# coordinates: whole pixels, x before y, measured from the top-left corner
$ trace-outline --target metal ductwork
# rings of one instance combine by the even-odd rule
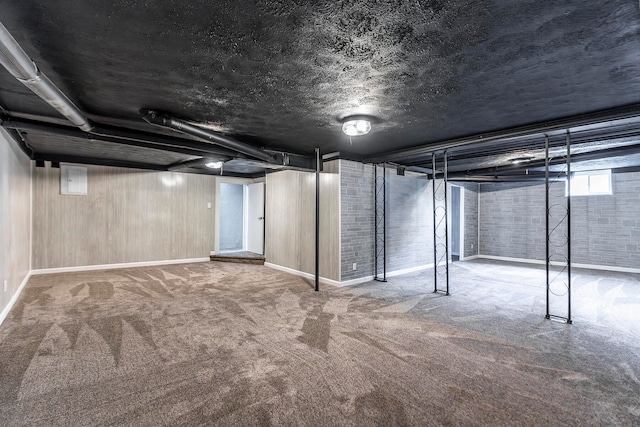
[[[4,26],[1,22],[0,25],[0,62],[15,78],[26,86],[33,92],[67,118],[75,125],[87,133],[93,131],[93,125],[74,103],[42,73]]]
[[[274,164],[285,165],[284,157],[280,155],[273,155],[255,147],[218,133],[207,130],[180,119],[149,110],[141,110],[140,112],[143,119],[148,123],[172,129],[198,138],[209,142],[244,154],[253,158],[261,160],[268,163]]]

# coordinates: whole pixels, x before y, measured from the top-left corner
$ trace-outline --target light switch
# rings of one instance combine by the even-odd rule
[[[210,209],[212,208],[212,203],[210,202],[207,203],[207,208]]]

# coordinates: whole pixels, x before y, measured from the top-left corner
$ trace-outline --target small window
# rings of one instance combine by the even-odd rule
[[[575,172],[571,180],[571,196],[600,195],[608,195],[612,194],[611,175],[611,170],[597,170],[599,171],[579,172]]]

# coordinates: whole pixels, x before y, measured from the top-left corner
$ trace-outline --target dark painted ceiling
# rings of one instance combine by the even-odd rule
[[[324,153],[338,151],[346,158],[370,158],[401,149],[581,115],[640,103],[640,14],[638,1],[542,1],[538,0],[434,1],[289,1],[68,0],[0,1],[0,20],[41,70],[96,123],[189,139],[193,138],[143,122],[140,109],[152,109],[199,124],[257,147],[310,155],[317,146]],[[190,154],[151,152],[83,138],[73,139],[34,134],[32,148],[36,153],[130,160],[162,167],[195,158]],[[29,118],[39,122],[63,117],[0,68],[0,102],[8,119]],[[507,161],[504,152],[528,150],[519,141],[495,141],[491,153],[456,150],[459,171],[497,166]],[[341,132],[340,119],[353,114],[367,114],[376,118],[371,134],[350,139]],[[414,156],[399,163],[429,165],[429,156]],[[606,137],[593,144],[598,149],[611,148]]]

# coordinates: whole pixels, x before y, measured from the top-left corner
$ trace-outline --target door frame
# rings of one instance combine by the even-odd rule
[[[464,238],[465,224],[464,203],[464,199],[465,189],[463,186],[451,183],[449,190],[453,187],[456,187],[460,189],[460,211],[459,220],[460,228],[459,249],[460,247],[459,261],[465,260],[464,253]],[[447,204],[447,209],[448,223],[453,225],[451,213],[452,213],[451,205],[452,197],[448,197]],[[449,247],[451,247],[451,239],[453,234],[452,231],[449,235]],[[449,251],[449,261],[452,262],[452,251]],[[449,191],[452,196],[453,191]]]
[[[214,248],[210,255],[215,255],[220,253],[219,245],[220,229],[220,184],[223,183],[239,184],[244,186],[243,195],[244,208],[243,211],[243,229],[245,232],[243,236],[243,250],[246,248],[247,238],[246,234],[248,221],[247,214],[247,197],[248,199],[247,185],[260,182],[264,183],[266,187],[266,180],[264,177],[252,179],[248,178],[229,177],[221,176],[215,176],[215,183],[214,208]],[[265,197],[266,195],[266,188],[265,189]]]
[[[262,242],[261,255],[264,256],[265,250],[266,223],[265,218],[266,198],[266,184],[265,180],[260,179],[256,179],[244,185],[244,198],[243,225],[244,234],[243,237],[243,248],[245,251],[249,251],[249,223],[250,225],[249,210],[250,201],[249,190],[249,185],[262,184],[262,205],[261,209],[262,223],[262,236],[261,238]]]

